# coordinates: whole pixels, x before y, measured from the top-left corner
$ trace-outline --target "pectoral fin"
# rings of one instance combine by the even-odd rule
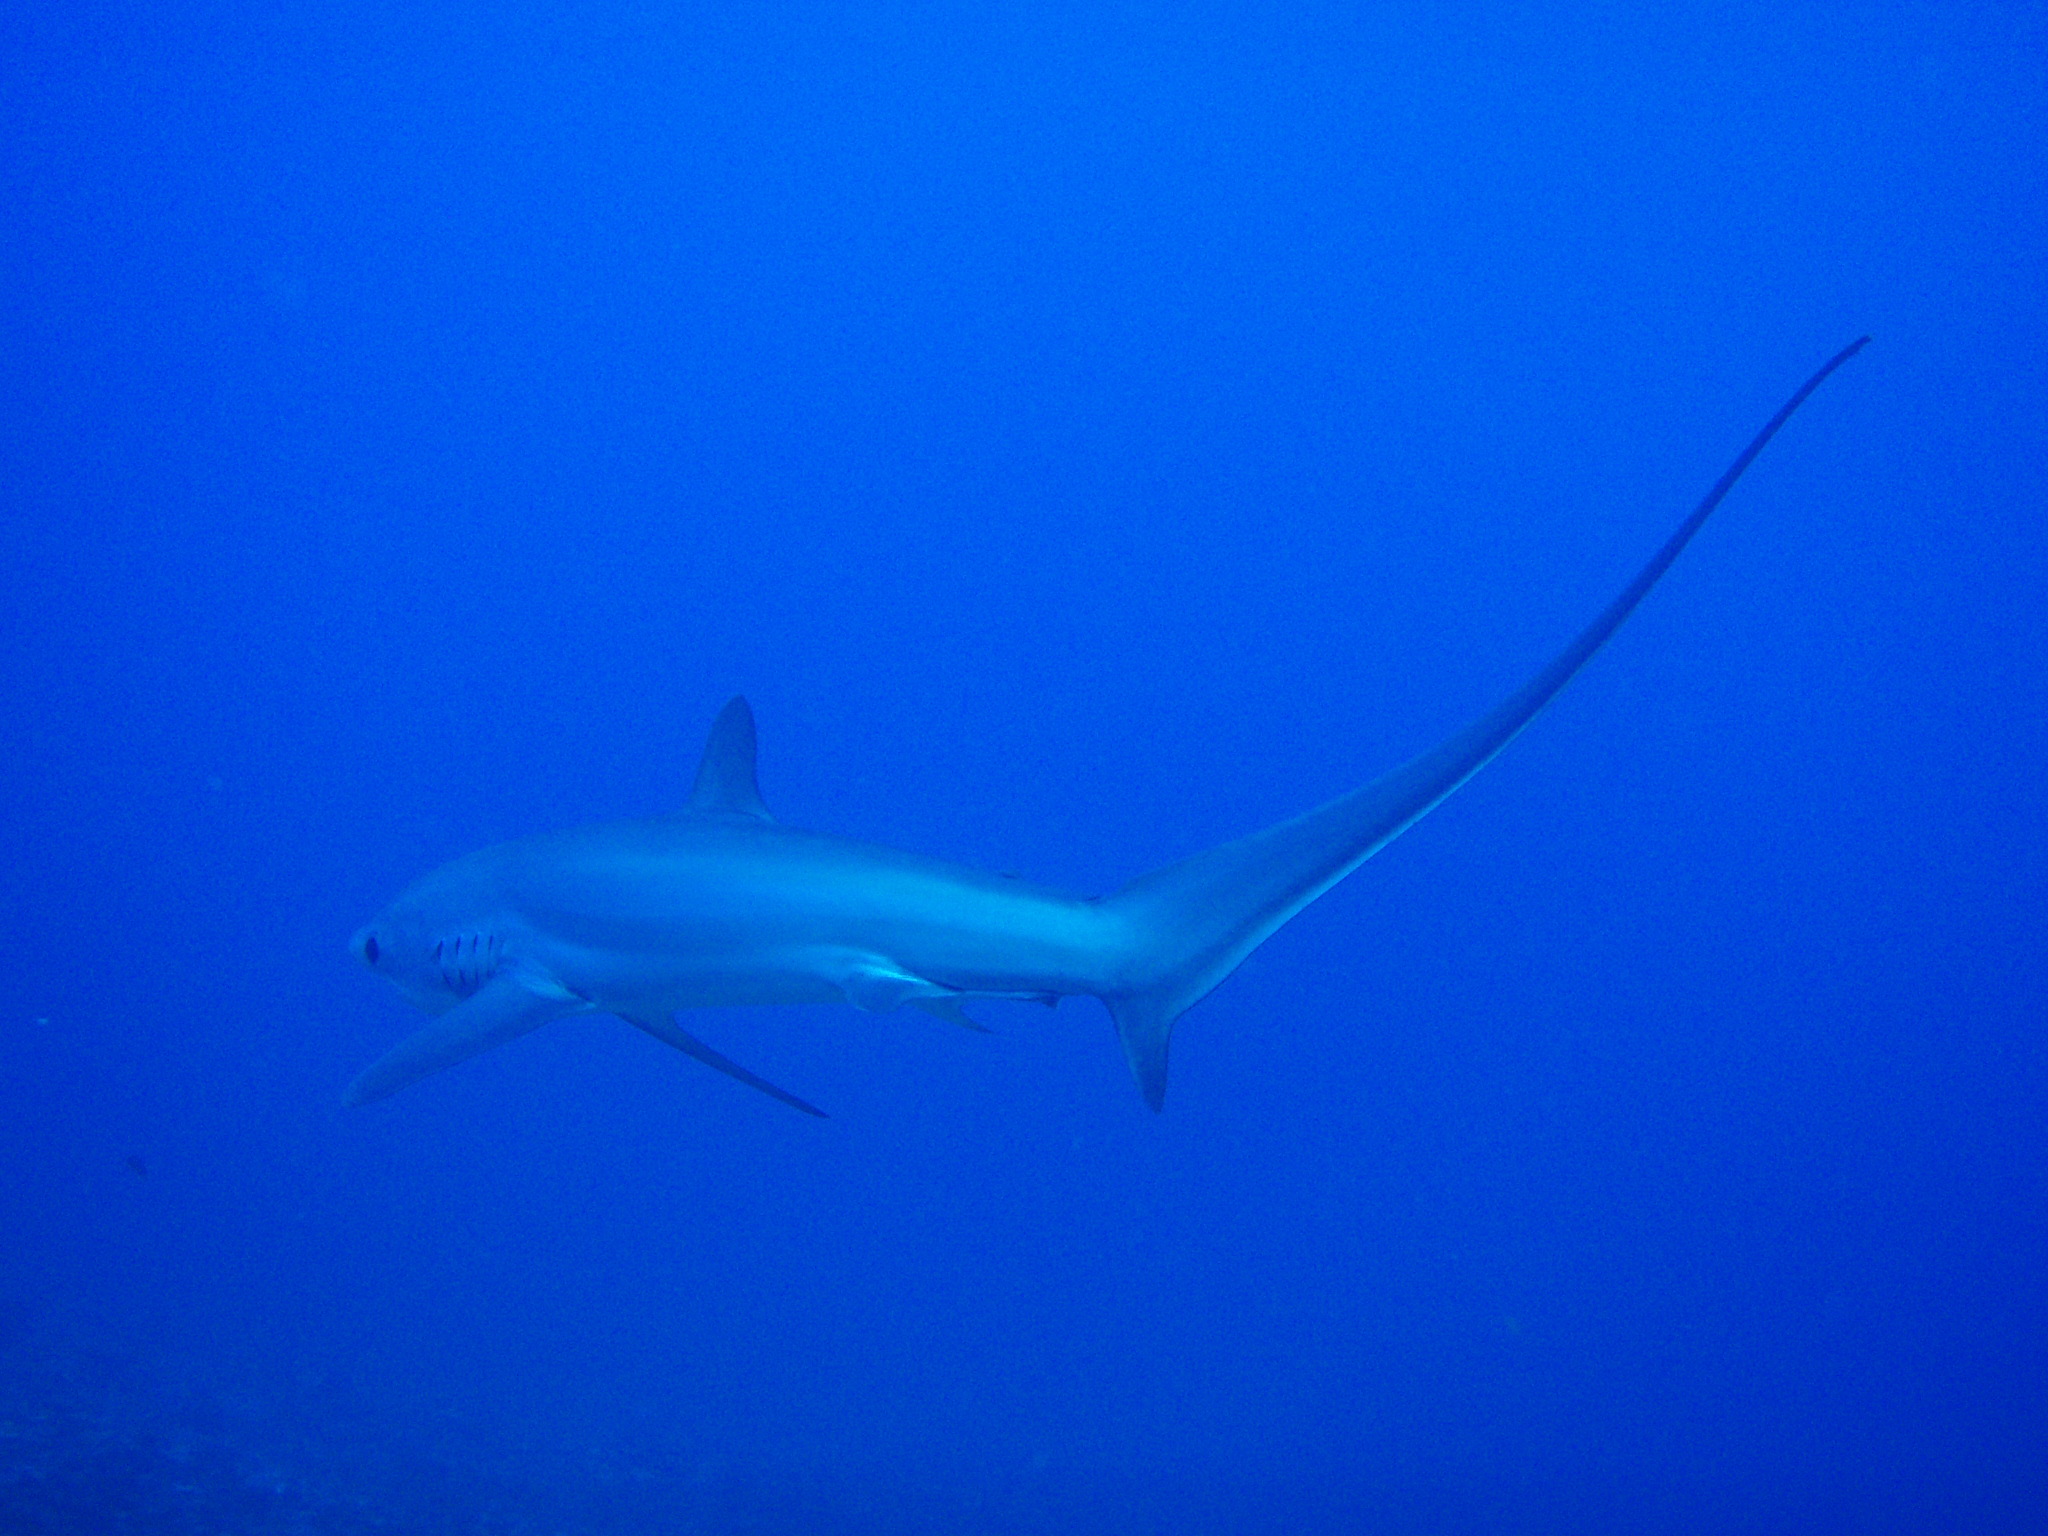
[[[516,1038],[558,1018],[587,1009],[588,1005],[575,995],[512,971],[496,977],[472,996],[440,1016],[435,1023],[407,1038],[360,1075],[346,1092],[344,1103],[354,1106],[385,1098],[423,1077]]]
[[[620,1015],[625,1020],[654,1038],[731,1077],[773,1098],[818,1118],[829,1118],[824,1111],[752,1073],[711,1048],[665,1017],[653,1016]]]

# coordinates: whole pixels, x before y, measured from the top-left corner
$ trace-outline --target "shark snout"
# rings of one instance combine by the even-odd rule
[[[382,949],[374,924],[358,930],[350,942],[350,952],[364,964],[374,969],[378,963]]]

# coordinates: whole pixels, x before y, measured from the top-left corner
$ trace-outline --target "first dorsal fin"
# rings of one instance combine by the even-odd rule
[[[759,792],[756,767],[757,738],[753,714],[745,697],[735,696],[726,704],[713,723],[698,770],[689,805],[691,811],[749,816],[764,821],[773,820]]]

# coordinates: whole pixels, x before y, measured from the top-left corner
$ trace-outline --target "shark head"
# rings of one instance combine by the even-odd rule
[[[424,904],[402,898],[351,937],[350,951],[362,964],[398,988],[409,1000],[429,1013],[441,1014],[475,994],[503,968],[507,959],[503,936],[486,925],[443,921]]]

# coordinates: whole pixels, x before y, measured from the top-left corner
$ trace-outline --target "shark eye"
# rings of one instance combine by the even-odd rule
[[[364,940],[362,953],[367,963],[375,965],[379,958],[380,950],[376,938],[368,935]]]

